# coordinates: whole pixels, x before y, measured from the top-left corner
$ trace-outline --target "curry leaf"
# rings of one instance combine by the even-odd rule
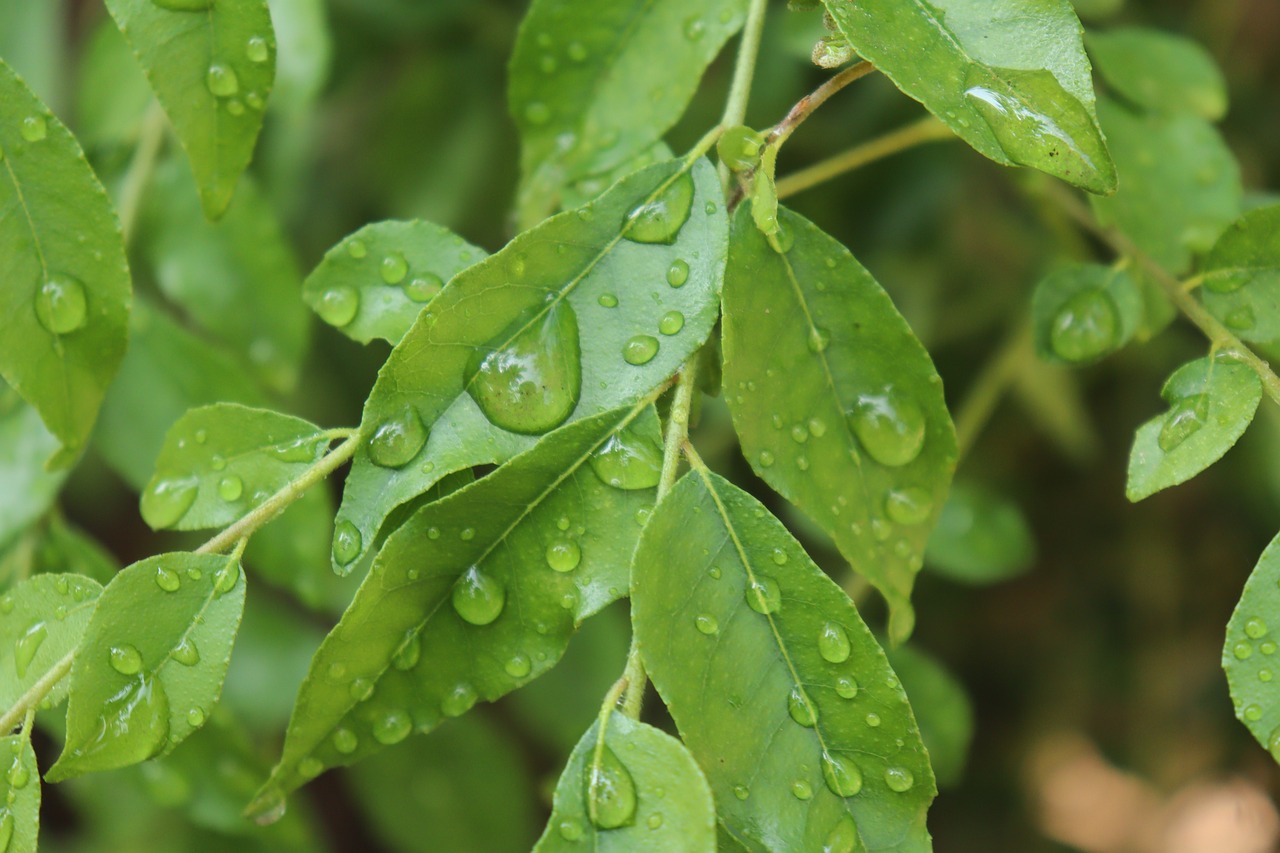
[[[1145,110],[1163,113],[1190,112],[1210,121],[1220,120],[1227,111],[1226,83],[1213,58],[1206,49],[1191,39],[1157,30],[1138,27],[1124,27],[1089,34],[1086,42],[1102,77],[1123,98]]]
[[[1204,279],[1202,291],[1205,306],[1241,337],[1249,341],[1270,342],[1280,339],[1280,240],[1280,204],[1252,210],[1235,220],[1218,239],[1207,257],[1202,271]]]
[[[36,853],[41,797],[41,788],[36,756],[30,742],[30,732],[0,737],[0,769],[5,773],[0,779],[0,797],[4,798],[6,804],[0,807],[0,841],[4,841],[5,853]]]
[[[1280,610],[1280,536],[1265,548],[1245,586],[1227,627],[1222,659],[1237,717],[1276,761],[1280,763],[1280,683],[1275,682],[1277,642],[1276,617]]]
[[[1014,577],[1028,570],[1036,554],[1035,542],[1031,529],[1017,504],[989,488],[978,484],[957,482],[952,490],[929,539],[925,555],[926,569],[959,582],[969,584],[990,584]]]
[[[0,707],[11,708],[22,694],[54,669],[61,659],[80,645],[102,587],[90,578],[72,574],[40,574],[23,581],[0,598],[0,688]],[[65,679],[53,685],[46,697],[51,706],[59,703],[68,693]]]
[[[24,402],[11,388],[0,381],[0,482],[5,485],[0,491],[0,545],[4,544],[47,510],[54,501],[66,477],[65,472],[45,470],[44,461],[58,450],[58,439],[48,431],[36,410]]]
[[[1136,282],[1125,270],[1092,264],[1072,264],[1053,271],[1036,285],[1031,308],[1036,351],[1045,361],[1075,365],[1089,363],[1117,350],[1134,336],[1142,322],[1144,308],[1142,294]]]

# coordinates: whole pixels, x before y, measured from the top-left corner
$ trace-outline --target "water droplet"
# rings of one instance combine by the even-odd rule
[[[421,640],[419,634],[416,630],[409,630],[404,639],[393,655],[392,663],[396,670],[408,671],[414,668],[419,661],[421,653]]]
[[[462,541],[469,541],[473,539],[475,535],[475,529],[468,527],[460,531],[459,536]]]
[[[1265,669],[1259,670],[1258,676],[1259,680],[1263,682],[1270,682],[1273,677],[1272,671]]]
[[[503,609],[505,602],[505,590],[502,584],[494,578],[481,572],[477,566],[472,566],[465,571],[454,585],[451,598],[454,609],[463,620],[473,625],[480,626],[488,625],[497,619]]]
[[[31,663],[39,649],[47,637],[48,632],[46,623],[42,621],[33,624],[15,641],[14,655],[16,675],[20,678],[24,678]]]
[[[352,698],[359,702],[364,702],[371,698],[375,690],[375,684],[371,679],[361,677],[353,679],[349,687],[349,692]]]
[[[859,793],[862,787],[862,775],[860,770],[852,760],[846,757],[835,755],[829,752],[824,752],[822,756],[822,774],[827,787],[836,795],[842,797],[852,797]]]
[[[175,571],[162,565],[157,567],[155,579],[157,585],[163,590],[167,592],[175,592],[181,587],[181,579],[179,574]]]
[[[218,487],[218,495],[225,501],[231,502],[239,499],[243,493],[243,482],[240,477],[233,475],[228,475],[220,480]]]
[[[742,801],[744,801],[749,798],[750,794],[749,788],[742,785],[734,786],[733,792],[736,798]]]
[[[324,766],[321,761],[313,756],[309,756],[298,762],[297,771],[300,776],[305,779],[309,779],[314,778],[323,772]]]
[[[250,61],[256,63],[263,63],[267,62],[270,56],[270,51],[269,46],[266,40],[258,36],[254,36],[249,39],[246,46],[246,54]]]
[[[354,524],[347,520],[342,520],[336,523],[333,547],[334,560],[341,566],[348,566],[354,561],[361,551],[363,542],[361,534]]]
[[[1244,630],[1247,636],[1253,639],[1259,639],[1267,634],[1268,628],[1264,621],[1256,616],[1247,620],[1244,626]]]
[[[695,619],[695,626],[698,631],[706,635],[712,635],[718,632],[718,622],[716,618],[709,614],[699,614]]]
[[[609,437],[601,447],[588,458],[593,471],[606,485],[623,490],[641,490],[655,487],[660,479],[662,460],[662,450],[649,438],[632,429],[624,428]]]
[[[170,653],[176,661],[184,666],[194,666],[200,662],[200,650],[196,648],[196,641],[188,637],[183,637],[173,649]]]
[[[468,369],[467,390],[489,420],[503,429],[523,434],[538,435],[564,423],[577,405],[581,386],[581,366],[578,323],[574,311],[567,301],[559,301],[537,315],[521,317],[500,334],[493,348],[476,349]]]
[[[848,659],[851,653],[851,644],[846,630],[840,625],[834,622],[827,622],[821,630],[818,639],[818,648],[821,656],[827,661],[833,663],[841,663]]]
[[[585,46],[579,42],[575,41],[569,44],[567,48],[567,53],[570,59],[575,62],[582,62],[586,60],[589,54]]]
[[[1066,361],[1074,363],[1088,362],[1107,353],[1117,345],[1120,333],[1120,319],[1115,303],[1105,291],[1095,288],[1079,291],[1066,301],[1053,318],[1050,325],[1050,344],[1055,354]]]
[[[599,296],[597,301],[600,306],[607,308],[615,308],[618,304],[618,300],[615,295],[606,293]]]
[[[215,97],[226,98],[235,95],[239,90],[239,82],[235,71],[229,67],[215,62],[209,68],[206,74],[206,84],[209,90]]]
[[[623,351],[624,360],[630,364],[639,366],[648,363],[658,353],[659,343],[655,337],[648,335],[635,335],[624,344]]]
[[[1245,720],[1255,722],[1259,720],[1263,713],[1262,708],[1256,704],[1251,704],[1244,709],[1243,714]]]
[[[223,595],[234,589],[240,577],[239,559],[229,559],[217,572],[214,578],[214,590],[216,594]]]
[[[807,344],[811,352],[818,353],[822,353],[829,347],[830,341],[830,334],[827,330],[813,326],[809,331]]]
[[[556,541],[547,546],[546,553],[546,559],[550,568],[557,572],[565,573],[570,572],[577,568],[581,560],[581,548],[573,541]]]
[[[787,706],[789,714],[794,721],[804,727],[813,727],[816,723],[819,711],[801,687],[797,686],[790,691],[787,700]]]
[[[505,663],[504,668],[507,674],[514,678],[525,678],[531,673],[531,661],[525,654],[516,654]]]
[[[38,142],[44,140],[47,135],[47,124],[46,120],[43,116],[33,115],[23,119],[20,126],[20,134],[27,142]]]
[[[325,322],[337,328],[346,327],[358,313],[360,298],[358,293],[353,287],[346,285],[337,285],[325,290],[316,306],[316,311]]]
[[[795,463],[797,467],[800,471],[807,471],[810,466],[810,462],[807,456],[801,455],[796,458]]]
[[[615,829],[629,824],[633,821],[637,802],[635,784],[629,771],[608,746],[603,746],[586,768],[588,813],[593,824],[602,829]]]
[[[627,239],[642,243],[673,243],[681,228],[688,219],[694,194],[694,184],[690,174],[685,173],[677,177],[657,196],[633,209],[626,217],[624,235]]]
[[[1246,660],[1252,655],[1253,651],[1252,646],[1246,642],[1242,641],[1235,644],[1233,651],[1234,656],[1239,660]]]
[[[133,675],[138,673],[142,666],[142,659],[139,651],[134,646],[127,644],[110,647],[108,656],[111,667],[123,675]]]
[[[362,259],[367,256],[368,250],[367,244],[362,239],[351,239],[347,244],[347,251],[350,256],[355,259]]]
[[[406,406],[398,415],[386,419],[378,426],[369,442],[368,450],[370,459],[374,464],[387,468],[401,468],[418,455],[427,440],[428,432],[421,420],[416,409],[412,406]]]
[[[687,262],[682,259],[675,259],[667,270],[666,279],[669,285],[674,288],[682,287],[688,280],[690,268]]]
[[[332,742],[335,749],[342,754],[350,754],[354,752],[358,745],[358,738],[354,732],[346,728],[340,728],[335,730],[332,736]]]
[[[908,769],[902,767],[890,766],[884,772],[885,781],[890,790],[899,793],[904,793],[910,790],[914,784],[914,777],[912,772]]]
[[[808,422],[808,429],[814,438],[821,438],[826,434],[827,428],[825,422],[817,418],[811,418]]]
[[[1270,655],[1274,654],[1277,648],[1276,644],[1271,641],[1265,641],[1260,644],[1259,649],[1264,655]]]
[[[847,699],[851,699],[855,698],[858,692],[858,687],[857,683],[852,677],[842,676],[836,680],[835,687],[837,694],[843,698]]]
[[[409,266],[405,256],[398,252],[392,252],[385,256],[380,263],[379,272],[383,281],[390,285],[397,285],[404,280],[408,274]]]
[[[194,728],[198,728],[202,726],[206,720],[206,716],[204,711],[196,706],[188,710],[187,717],[188,724]]]
[[[76,331],[85,325],[87,320],[87,299],[84,285],[77,279],[69,275],[54,273],[41,286],[36,296],[35,311],[40,324],[52,334],[63,335]]]
[[[582,826],[577,820],[567,819],[560,823],[558,828],[561,837],[568,841],[575,842],[581,839],[584,831]]]
[[[551,118],[551,110],[544,102],[531,102],[526,107],[524,113],[526,119],[530,124],[537,125],[542,125],[547,123]]]
[[[14,789],[21,789],[28,784],[30,777],[30,772],[27,766],[23,761],[20,749],[15,751],[15,757],[6,777],[10,787]],[[0,837],[6,844],[0,844],[0,853],[7,849],[7,838]]]
[[[669,336],[674,335],[680,332],[684,325],[685,319],[683,314],[678,311],[669,311],[660,319],[659,326],[659,331],[664,335]]]
[[[1209,399],[1207,394],[1196,394],[1177,400],[1166,414],[1157,439],[1157,443],[1161,450],[1167,453],[1171,452],[1201,428],[1208,418]]]
[[[825,839],[821,853],[854,853],[858,845],[858,831],[852,817],[846,814],[842,816]]]
[[[881,723],[881,718],[876,712],[868,712],[865,718],[865,721],[868,726],[874,728],[879,727]]]
[[[412,729],[412,720],[406,712],[398,710],[388,710],[375,720],[372,728],[374,739],[384,745],[393,745],[402,741],[408,736]]]
[[[776,612],[781,606],[780,590],[777,584],[773,579],[766,577],[759,577],[753,580],[746,591],[746,598],[748,605],[753,611],[763,614],[770,614]]]
[[[766,468],[770,467],[774,464],[775,460],[774,454],[769,451],[765,450],[760,453],[758,458],[760,466]]]
[[[444,283],[440,277],[430,273],[425,273],[410,280],[404,285],[404,290],[409,299],[417,303],[427,303],[442,290]]]
[[[196,498],[198,482],[195,477],[161,480],[150,487],[142,494],[141,505],[142,515],[149,525],[155,529],[167,528],[178,522],[186,513]]]
[[[474,705],[477,699],[477,695],[474,689],[469,684],[463,683],[454,687],[443,699],[441,705],[442,713],[448,717],[458,717],[470,710]]]
[[[890,491],[885,499],[885,514],[893,521],[899,524],[910,525],[922,523],[928,519],[933,507],[932,499],[928,491],[919,487],[909,487]]]
[[[771,554],[771,558],[774,563],[779,566],[784,565],[788,562],[788,556],[785,551],[780,548],[775,548]]]
[[[925,441],[925,417],[919,406],[887,387],[881,394],[861,394],[849,416],[851,428],[869,455],[883,465],[894,467],[908,464],[919,456]]]

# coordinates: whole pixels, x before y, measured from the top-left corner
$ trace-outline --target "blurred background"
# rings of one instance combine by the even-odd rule
[[[1236,450],[1196,480],[1131,506],[1123,497],[1127,457],[1135,427],[1164,410],[1158,389],[1173,368],[1206,352],[1204,338],[1182,322],[1083,371],[1041,364],[1023,338],[1032,285],[1056,262],[1109,257],[1040,199],[1035,176],[1000,168],[956,141],[916,148],[797,196],[788,203],[845,243],[885,286],[934,357],[954,412],[967,414],[974,439],[918,586],[916,637],[895,658],[930,741],[943,790],[929,816],[938,851],[1175,851],[1181,853],[1263,853],[1280,840],[1277,765],[1235,719],[1220,661],[1225,625],[1257,556],[1280,528],[1280,414],[1267,404]],[[172,414],[213,399],[265,400],[327,426],[354,425],[387,346],[362,347],[313,321],[308,360],[294,389],[254,372],[241,383],[243,354],[212,339],[163,297],[183,270],[204,263],[206,276],[299,280],[340,237],[373,220],[416,217],[437,221],[492,252],[511,236],[509,211],[518,175],[518,137],[505,108],[506,63],[526,3],[509,0],[270,0],[279,40],[280,74],[254,168],[259,224],[275,254],[223,257],[227,232],[210,226],[203,256],[163,238],[173,184],[194,201],[180,157],[161,164],[149,195],[132,264],[143,302],[122,388],[108,401],[93,452],[65,485],[60,511],[4,545],[0,571],[63,536],[88,532],[107,552],[83,544],[81,571],[102,572],[189,540],[150,532],[138,517],[136,492],[150,469],[116,434],[159,443],[168,421],[149,422],[130,403],[140,392],[162,397]],[[311,653],[354,589],[328,573],[328,542],[335,492],[315,494],[255,543],[249,561],[259,572],[227,682],[222,719],[165,761],[45,788],[42,846],[49,851],[266,849],[396,851],[527,850],[541,830],[558,772],[622,665],[628,641],[625,602],[587,624],[558,669],[523,691],[354,767],[325,775],[295,797],[287,820],[263,830],[240,819],[239,809],[277,753],[293,697]],[[98,172],[113,191],[129,160],[150,95],[100,2],[0,0],[0,53],[79,136]],[[1140,24],[1194,37],[1215,57],[1228,81],[1232,106],[1220,127],[1256,200],[1280,188],[1280,5],[1273,0],[1076,0],[1090,29]],[[924,110],[873,74],[826,104],[787,144],[780,175],[920,117]],[[823,30],[817,15],[793,13],[773,2],[747,123],[766,128],[827,75],[807,59]],[[838,582],[848,573],[820,534],[766,493],[739,456],[722,403],[707,398],[695,438],[710,463],[768,500]],[[732,42],[669,141],[680,152],[718,120],[730,72]],[[222,365],[218,381],[155,374],[155,362]],[[863,595],[868,623],[883,627],[880,603]],[[38,744],[45,766],[55,741],[43,734]]]

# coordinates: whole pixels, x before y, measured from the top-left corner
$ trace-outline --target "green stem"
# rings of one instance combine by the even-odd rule
[[[733,76],[720,124],[721,128],[731,128],[744,124],[747,107],[762,36],[767,0],[751,0],[749,6],[738,52]],[[720,163],[718,172],[723,186],[727,189],[730,184],[730,175],[726,164]]]
[[[664,440],[664,449],[662,469],[658,485],[657,500],[661,501],[675,483],[679,468],[682,447],[688,436],[688,427],[696,385],[697,363],[696,353],[686,364],[680,375],[670,411],[667,430]]]
[[[158,103],[153,101],[142,122],[134,155],[123,180],[120,193],[119,214],[125,245],[129,246],[135,231],[143,193],[150,180],[159,153],[163,144],[166,119],[164,112]]]
[[[864,60],[845,69],[830,78],[795,104],[784,118],[769,133],[766,144],[780,147],[806,119],[833,95],[852,83],[876,70],[874,66]]]
[[[33,713],[35,708],[45,697],[55,684],[69,672],[75,659],[77,649],[72,649],[24,693],[0,719],[0,734],[6,734],[12,731],[29,713]]]
[[[962,460],[971,448],[1003,395],[1016,377],[1021,366],[1028,358],[1033,357],[1031,327],[1030,322],[1024,322],[1009,336],[983,367],[957,411],[955,422],[958,450],[958,460]]]
[[[925,142],[953,138],[952,132],[934,117],[930,116],[850,149],[779,179],[776,185],[778,198],[781,199],[823,183],[835,177]]]

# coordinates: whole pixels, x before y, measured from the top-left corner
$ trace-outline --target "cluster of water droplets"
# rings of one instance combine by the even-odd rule
[[[407,298],[416,304],[426,304],[440,292],[444,285],[443,278],[429,271],[415,271],[403,253],[393,250],[376,259],[378,280],[391,287],[399,287]],[[361,297],[356,287],[339,282],[328,288],[320,295],[316,309],[321,318],[334,327],[342,328],[352,323],[360,311]],[[347,256],[356,261],[364,261],[370,257],[368,243],[360,237],[352,237],[346,241],[344,250]]]
[[[1209,394],[1201,393],[1182,397],[1174,401],[1165,415],[1157,437],[1157,443],[1161,450],[1169,454],[1203,427],[1208,418],[1210,403]]]
[[[1270,664],[1277,652],[1277,643],[1266,621],[1257,615],[1246,619],[1242,627],[1241,633],[1231,647],[1231,653],[1235,660],[1242,663],[1254,657],[1255,653],[1261,657],[1261,663],[1256,672],[1257,681],[1266,685],[1275,679],[1275,673]],[[1265,710],[1259,703],[1250,703],[1236,708],[1237,715],[1247,723],[1255,723],[1262,719]],[[1267,742],[1267,747],[1274,757],[1280,762],[1280,725],[1270,733]]]

